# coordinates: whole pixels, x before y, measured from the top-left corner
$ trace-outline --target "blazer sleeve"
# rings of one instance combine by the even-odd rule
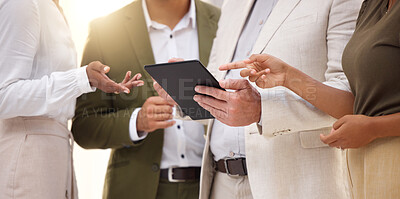
[[[277,87],[267,90],[259,89],[262,99],[262,126],[259,125],[258,131],[265,136],[272,136],[276,134],[309,130],[331,126],[335,119],[324,113],[288,89],[281,87]],[[341,59],[344,48],[350,39],[354,31],[359,8],[361,4],[361,0],[333,0],[330,11],[326,35],[327,35],[327,69],[325,72],[325,80],[324,84],[343,90],[350,91],[348,81],[343,71],[341,63]],[[285,122],[280,121],[284,118]]]
[[[75,114],[72,125],[72,132],[77,143],[82,147],[88,149],[93,149],[98,148],[102,149],[111,148],[117,148],[140,145],[138,143],[133,143],[130,137],[129,130],[129,126],[130,118],[135,108],[129,109],[115,109],[113,98],[115,98],[115,94],[109,94],[98,90],[95,92],[83,95],[77,99]],[[97,33],[96,24],[96,20],[90,24],[88,39],[84,49],[82,61],[82,66],[92,61],[97,60],[104,63],[102,52]]]
[[[63,114],[59,108],[63,103],[73,101],[79,96],[84,93],[93,91],[88,80],[85,68],[71,70],[63,72],[55,72],[36,79],[31,78],[37,52],[40,46],[40,33],[41,29],[39,8],[37,2],[32,0],[23,0],[19,1],[6,1],[0,2],[0,105],[0,119],[6,119],[21,116],[44,116],[53,118]],[[41,68],[46,66],[37,66]]]

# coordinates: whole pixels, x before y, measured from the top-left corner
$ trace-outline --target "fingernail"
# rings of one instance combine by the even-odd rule
[[[115,92],[113,93],[118,95],[119,93],[120,92]]]
[[[128,89],[124,89],[124,93],[129,94],[130,92],[130,90]]]
[[[144,83],[139,83],[137,86],[139,87],[144,85]]]
[[[111,67],[108,66],[104,67],[104,71],[107,72],[110,68]]]
[[[196,92],[200,92],[198,91],[200,90],[198,86],[196,86],[195,89]]]
[[[195,102],[199,101],[199,98],[196,94],[193,99],[195,100],[193,101],[197,101]]]

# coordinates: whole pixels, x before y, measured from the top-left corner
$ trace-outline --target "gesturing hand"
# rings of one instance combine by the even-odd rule
[[[287,72],[290,66],[281,60],[277,58],[270,55],[264,54],[254,54],[247,60],[222,65],[218,68],[222,71],[225,70],[231,70],[233,69],[246,68],[241,71],[240,75],[243,77],[249,77],[250,82],[255,82],[258,87],[263,88],[269,88],[279,86],[284,86],[285,84]]]
[[[259,121],[261,114],[261,98],[259,92],[253,87],[250,84],[247,80],[243,79],[238,80],[230,79],[219,82],[222,88],[235,90],[235,92],[230,92],[211,87],[202,86],[198,86],[195,88],[196,92],[207,95],[209,96],[197,95],[193,98],[201,106],[207,110],[217,119],[223,123],[232,126],[245,126]]]
[[[358,148],[366,145],[377,138],[376,132],[379,132],[372,127],[374,118],[361,115],[347,115],[338,120],[333,126],[332,132],[328,135],[320,135],[321,141],[330,146],[339,148],[343,149],[352,148]]]
[[[111,80],[106,74],[110,71],[110,67],[107,66],[98,61],[94,61],[96,62],[92,62],[87,66],[86,70],[90,85],[95,87],[107,93],[117,93],[121,92],[130,93],[130,89],[136,86],[140,86],[143,85],[143,81],[138,81],[138,79],[142,76],[139,74],[135,75],[135,77],[130,80],[129,81],[130,76],[130,72],[128,71],[124,81],[120,84],[118,84]],[[129,76],[128,78],[126,77]]]
[[[129,89],[131,89],[135,87],[139,87],[144,85],[144,82],[142,80],[138,80],[143,76],[139,73],[138,73],[133,77],[131,79],[131,71],[128,71],[124,79],[119,85],[121,85]]]
[[[168,102],[162,98],[158,96],[154,96],[149,98],[146,100],[138,114],[137,121],[137,131],[148,132],[152,132],[158,129],[164,129],[173,126],[175,123],[175,121],[170,121],[173,117],[172,112],[173,114],[173,107],[174,105]]]

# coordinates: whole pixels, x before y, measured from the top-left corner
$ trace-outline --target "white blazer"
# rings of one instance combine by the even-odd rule
[[[250,184],[254,198],[265,199],[302,199],[322,199],[338,199],[350,197],[346,170],[344,164],[342,151],[327,146],[320,141],[319,134],[328,134],[335,119],[322,112],[286,88],[278,87],[270,89],[258,89],[262,97],[262,126],[250,125],[245,129],[247,165]],[[343,90],[349,90],[348,83],[341,66],[341,59],[343,50],[354,30],[358,13],[363,0],[279,0],[263,28],[253,49],[253,53],[267,53],[279,58],[316,79],[327,84]],[[212,50],[208,70],[219,80],[224,79],[226,72],[219,71],[218,67],[222,64],[229,63],[232,59],[238,39],[254,0],[229,0],[224,3],[217,33]],[[209,122],[203,161],[200,194],[201,199],[209,198],[215,172],[212,154],[209,146],[213,121]],[[310,86],[309,95],[313,95],[314,90]]]

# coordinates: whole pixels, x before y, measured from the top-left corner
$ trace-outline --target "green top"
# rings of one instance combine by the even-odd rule
[[[400,112],[400,6],[398,0],[391,9],[387,13],[389,0],[365,0],[362,5],[354,34],[344,51],[343,58],[343,68],[345,73],[349,80],[352,91],[355,96],[354,114],[361,114],[369,116],[376,116],[387,115]]]

